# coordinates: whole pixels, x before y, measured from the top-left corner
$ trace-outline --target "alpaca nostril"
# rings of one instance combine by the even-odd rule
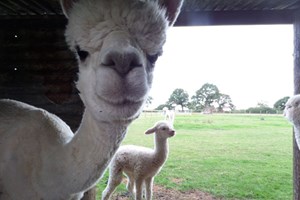
[[[125,75],[129,73],[132,69],[138,67],[142,67],[142,64],[141,59],[138,53],[134,51],[123,51],[125,52],[119,51],[109,51],[104,57],[102,64],[104,66],[110,67],[120,74]]]
[[[115,63],[113,59],[107,58],[109,59],[104,60],[106,61],[101,63],[105,66],[111,67],[115,66]]]
[[[174,136],[175,135],[175,131],[171,131],[170,134],[170,136]]]

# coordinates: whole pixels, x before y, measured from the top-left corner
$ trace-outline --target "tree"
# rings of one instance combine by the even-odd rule
[[[246,110],[247,113],[252,113],[267,114],[275,114],[276,112],[276,110],[267,106],[260,106],[256,107],[251,107]]]
[[[286,102],[287,102],[290,97],[286,96],[287,97],[284,97],[275,102],[274,106],[273,106],[276,110],[283,111],[285,107]]]
[[[178,89],[180,88],[176,89],[175,89],[171,95],[167,103],[167,104],[171,105],[173,104],[180,105],[183,112],[183,108],[187,106],[189,101],[189,96],[187,92],[182,89]]]
[[[217,102],[220,96],[219,90],[216,85],[206,83],[198,90],[197,90],[195,95],[193,96],[192,97],[192,103],[191,103],[196,111],[201,111],[205,108],[213,107],[213,103]]]
[[[231,99],[229,95],[225,94],[220,94],[219,99],[217,101],[218,106],[217,108],[218,112],[223,112],[225,107],[226,108],[227,108],[231,110],[234,110],[235,106],[233,104]]]
[[[148,96],[146,100],[145,105],[147,107],[152,104],[152,100],[154,99],[150,96]]]
[[[167,104],[163,104],[159,105],[156,109],[157,110],[163,110],[166,106],[170,111],[172,108],[172,106]]]
[[[272,108],[269,107],[266,103],[262,102],[258,102],[257,106],[255,107],[251,107],[246,110],[246,112],[251,113],[269,114],[275,114],[276,112],[276,110]]]

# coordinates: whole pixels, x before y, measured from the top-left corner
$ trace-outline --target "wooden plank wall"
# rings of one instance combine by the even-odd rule
[[[294,24],[294,93],[296,94],[300,94],[300,10],[297,15],[296,13]],[[293,170],[293,176],[294,190],[293,192],[294,196],[294,200],[300,200],[300,153],[299,148],[295,140],[295,136],[294,134],[293,145],[293,150],[294,154],[293,161],[294,165]]]
[[[64,18],[57,17],[53,19],[48,17],[43,19],[6,19],[0,20],[0,79],[0,98],[8,98],[22,101],[45,109],[59,116],[74,130],[76,130],[80,122],[83,110],[83,106],[77,94],[74,83],[76,79],[77,69],[77,64],[72,52],[70,52],[65,42],[64,36],[64,32],[66,21]]]

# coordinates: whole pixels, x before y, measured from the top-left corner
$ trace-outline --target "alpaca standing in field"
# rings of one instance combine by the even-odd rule
[[[152,190],[154,178],[156,174],[158,174],[167,159],[169,151],[168,142],[168,138],[175,136],[175,130],[173,129],[173,125],[166,121],[159,121],[151,128],[146,131],[145,134],[155,134],[155,145],[154,149],[147,148],[139,146],[129,145],[125,145],[120,147],[116,153],[110,164],[110,174],[107,186],[102,194],[102,200],[108,200],[113,192],[117,186],[121,183],[122,179],[123,172],[127,175],[128,179],[127,188],[130,193],[134,195],[134,188],[135,190],[135,200],[141,200],[143,188],[145,188],[146,200],[152,200]]]
[[[65,14],[69,20],[66,31],[66,39],[70,47],[77,55],[79,66],[77,87],[85,107],[83,118],[79,128],[75,134],[69,128],[60,118],[41,109],[14,100],[0,100],[0,200],[77,200],[82,198],[83,192],[94,186],[101,176],[124,137],[128,126],[139,114],[151,86],[153,68],[157,57],[161,54],[166,35],[166,29],[174,23],[182,4],[181,0],[142,1],[137,0],[60,0]]]
[[[165,116],[165,120],[169,121],[171,124],[174,124],[175,116],[175,111],[173,110],[166,110]]]
[[[284,115],[288,121],[289,121],[294,125],[295,137],[296,142],[298,146],[299,149],[300,145],[300,96],[299,94],[292,97],[287,101],[284,111]]]

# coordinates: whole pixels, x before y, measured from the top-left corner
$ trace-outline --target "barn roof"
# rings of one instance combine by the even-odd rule
[[[300,9],[300,0],[185,0],[182,12],[178,20],[177,25],[200,25],[223,24],[263,24],[286,23],[293,23],[294,13]],[[0,0],[0,18],[27,17],[63,17],[58,0]]]

